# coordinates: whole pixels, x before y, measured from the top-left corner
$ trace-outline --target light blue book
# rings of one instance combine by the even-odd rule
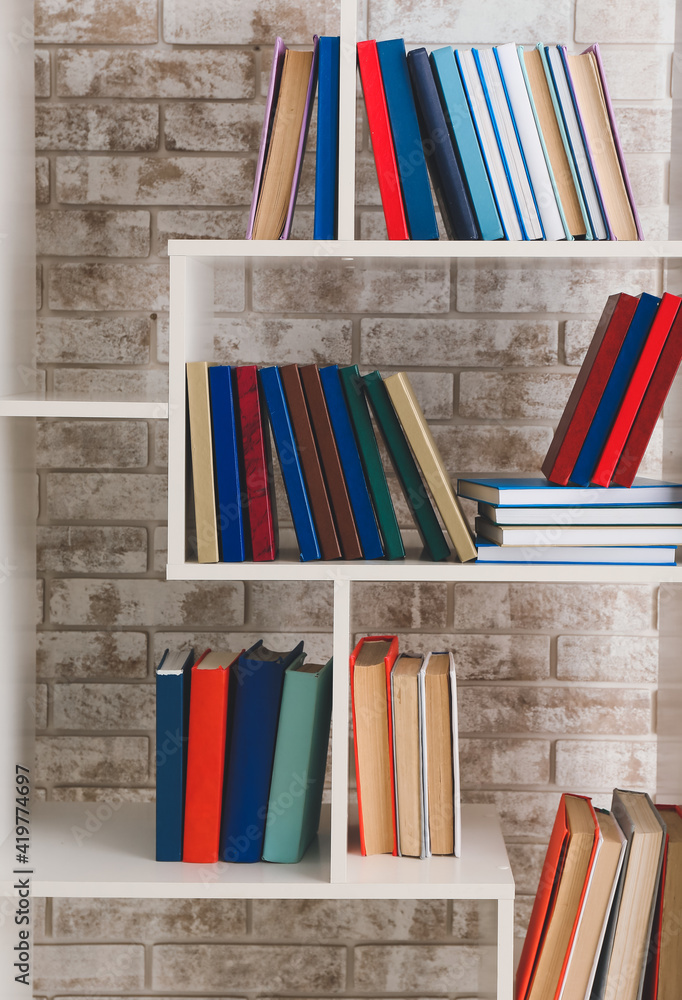
[[[478,536],[476,540],[479,563],[544,564],[615,565],[675,565],[676,546],[532,546],[498,545],[493,542]]]
[[[536,507],[614,505],[634,506],[642,504],[676,504],[682,502],[682,484],[637,477],[630,488],[615,486],[605,487],[593,486],[587,487],[555,485],[542,477],[486,476],[458,480],[457,491],[459,496],[496,505],[500,507]]]

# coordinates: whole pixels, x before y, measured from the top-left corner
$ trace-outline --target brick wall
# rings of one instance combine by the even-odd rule
[[[48,386],[67,393],[163,394],[167,381],[168,237],[241,237],[245,230],[273,38],[307,45],[312,34],[336,31],[337,5],[231,0],[36,0],[37,233],[39,254],[37,366]],[[39,426],[39,592],[37,764],[42,796],[54,800],[153,799],[154,664],[168,644],[218,645],[233,632],[283,645],[300,635],[315,659],[330,655],[331,588],[275,583],[164,583],[167,437],[164,423],[61,420]],[[455,648],[459,670],[464,800],[494,802],[501,814],[517,885],[519,935],[524,931],[560,790],[581,790],[606,803],[614,783],[652,789],[656,770],[654,693],[657,675],[656,595],[649,586],[365,585],[354,590],[354,630],[396,629],[405,648]],[[273,276],[247,311],[220,291],[215,355],[229,361],[276,362],[312,360],[409,370],[452,474],[538,468],[607,294],[661,288],[661,274],[644,261],[625,266],[501,266],[475,262],[437,268],[420,288],[358,268],[343,286],[309,291],[305,267],[294,284]],[[478,964],[491,940],[490,907],[438,902],[351,903],[53,900],[38,912],[37,994],[45,996],[294,996],[471,995],[482,987]],[[442,6],[367,0],[366,35],[465,45],[564,39],[576,50],[600,40],[635,192],[648,237],[666,236],[673,1],[578,0],[551,5],[532,0]],[[358,232],[371,239],[384,233],[373,162],[362,122],[358,132]],[[305,168],[293,234],[310,234],[313,183],[312,157]],[[661,467],[660,433],[646,458],[650,473]]]

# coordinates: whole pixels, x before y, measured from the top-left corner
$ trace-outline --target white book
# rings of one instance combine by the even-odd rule
[[[555,546],[569,545],[576,546],[588,546],[592,545],[605,546],[614,545],[619,546],[656,545],[671,546],[682,545],[682,525],[674,526],[651,526],[607,525],[587,526],[579,525],[566,527],[549,524],[541,526],[509,525],[501,525],[490,522],[485,518],[478,516],[475,522],[476,533],[498,545]]]
[[[492,522],[502,525],[547,525],[560,526],[583,525],[682,525],[682,505],[594,506],[538,507],[501,507],[485,502],[478,502],[478,513]]]
[[[513,564],[567,564],[590,565],[675,565],[675,556],[676,550],[674,546],[537,546],[500,546],[480,538],[477,542],[478,548],[478,562],[494,564],[506,563]]]

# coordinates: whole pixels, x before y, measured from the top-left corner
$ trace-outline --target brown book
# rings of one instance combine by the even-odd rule
[[[299,368],[314,434],[318,449],[328,493],[344,559],[359,559],[364,557],[355,521],[324,394],[317,365],[311,364]]]
[[[207,362],[188,362],[186,366],[188,403],[189,430],[197,543],[197,558],[200,563],[219,562],[219,553],[214,480],[214,466],[212,440],[210,399]]]
[[[396,817],[399,854],[408,856],[421,857],[424,853],[421,776],[422,772],[420,745],[419,673],[424,657],[400,654],[391,673],[391,690],[393,717],[393,734],[396,794]]]
[[[296,444],[301,462],[323,559],[341,559],[341,551],[320,461],[307,408],[298,364],[291,364],[280,367],[280,373],[293,428]]]
[[[425,724],[428,767],[427,772],[428,819],[431,853],[435,855],[449,855],[454,853],[454,828],[455,824],[454,807],[453,738],[450,686],[450,655],[431,653],[424,674],[425,702]]]
[[[668,841],[663,888],[663,899],[660,932],[660,955],[659,962],[657,1000],[679,1000],[682,995],[682,960],[679,941],[680,927],[680,914],[682,914],[682,809],[678,806],[664,807],[658,806],[667,828]]]

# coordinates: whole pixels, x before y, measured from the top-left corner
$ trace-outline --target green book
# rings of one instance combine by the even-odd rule
[[[387,559],[405,558],[405,551],[381,459],[363,389],[363,381],[356,364],[338,369],[355,434],[358,449],[367,480],[384,546],[384,552]]]
[[[324,665],[306,664],[296,660],[285,671],[268,806],[262,859],[269,862],[292,863],[300,861],[317,832],[319,823],[330,731],[332,699],[332,658]]]
[[[375,371],[363,376],[363,382],[382,433],[390,456],[419,531],[428,556],[435,561],[447,558],[450,551],[427,491],[409,447],[408,443],[379,371]]]

